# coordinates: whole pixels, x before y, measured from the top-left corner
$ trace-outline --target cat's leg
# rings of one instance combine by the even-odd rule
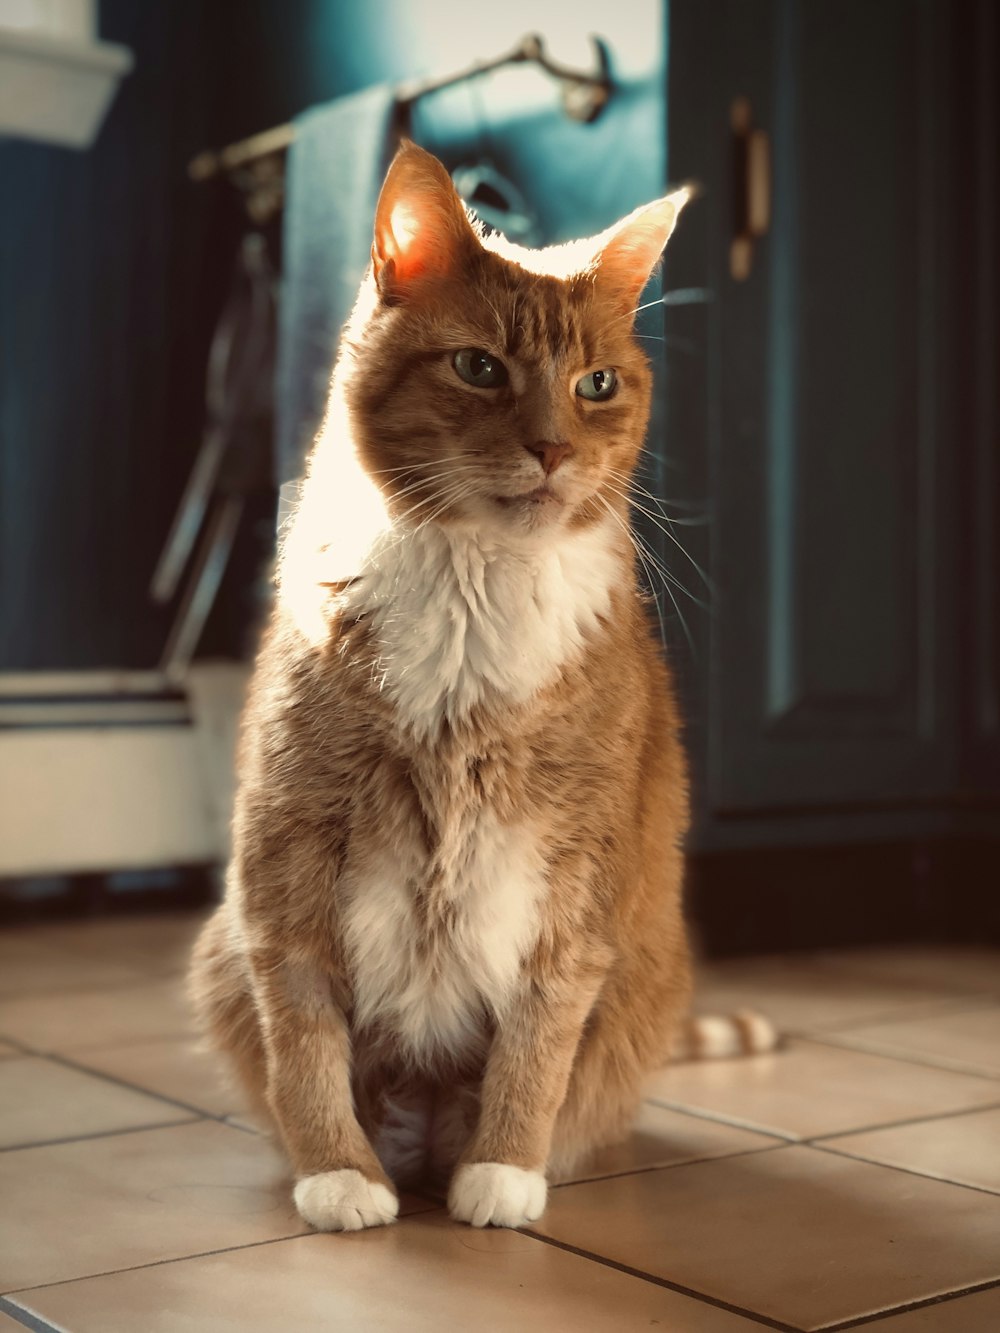
[[[322,967],[290,962],[286,952],[260,950],[251,954],[255,999],[260,1016],[267,1071],[267,1097],[297,1177],[293,1196],[300,1215],[319,1230],[355,1230],[393,1222],[398,1214],[398,1197],[355,1113],[351,1082],[351,1042],[346,1016]]]
[[[472,1136],[479,1116],[480,1100],[478,1079],[476,1084],[459,1083],[437,1090],[430,1127],[430,1150],[427,1165],[427,1178],[433,1186],[445,1189]]]
[[[641,1105],[643,1079],[652,1070],[664,1065],[689,1005],[691,982],[687,950],[678,920],[671,929],[659,930],[649,942],[638,938],[623,950],[609,976],[591,1015],[570,1076],[567,1093],[556,1120],[550,1156],[550,1174],[553,1179],[564,1178],[593,1151],[625,1139]]]
[[[627,1136],[640,1108],[642,1080],[648,1066],[633,1042],[634,1035],[620,1014],[604,1006],[595,1014],[577,1054],[564,1101],[556,1120],[550,1153],[549,1172],[553,1180],[563,1180],[595,1150],[620,1142]]]
[[[483,1080],[479,1120],[452,1179],[448,1201],[452,1217],[476,1226],[520,1226],[541,1216],[547,1199],[546,1169],[554,1123],[563,1099],[583,1027],[598,986],[578,982],[553,993],[552,989],[529,985],[502,1022],[494,1036]]]
[[[245,953],[238,947],[230,921],[228,904],[223,904],[206,924],[195,945],[188,981],[190,997],[201,1029],[210,1043],[225,1059],[243,1093],[253,1117],[265,1129],[277,1131],[266,1098],[266,1066],[263,1042]]]

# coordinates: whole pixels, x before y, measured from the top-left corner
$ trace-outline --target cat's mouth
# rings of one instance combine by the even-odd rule
[[[521,507],[532,508],[540,508],[561,507],[564,503],[563,499],[546,483],[530,491],[519,493],[515,495],[499,495],[494,498],[501,505],[507,508]]]

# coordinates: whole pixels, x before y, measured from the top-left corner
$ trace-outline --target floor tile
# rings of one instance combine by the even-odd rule
[[[78,1051],[73,1057],[76,1062],[142,1088],[218,1116],[243,1116],[247,1114],[241,1094],[227,1081],[220,1057],[202,1047],[195,1037],[179,1037]]]
[[[0,1291],[51,1282],[299,1233],[307,1229],[293,1210],[286,1164],[266,1141],[212,1121],[200,1122],[0,1154]]]
[[[18,1048],[6,1042],[0,1041],[0,1059],[23,1054]]]
[[[766,1316],[809,1330],[1000,1276],[1000,1197],[799,1146],[780,1149],[566,1187],[553,1192],[548,1211],[531,1230]]]
[[[983,1074],[1000,1079],[1000,1005],[990,1005],[974,1010],[967,1009],[871,1025],[831,1035],[830,1039],[850,1047],[921,1060],[949,1069]]]
[[[956,946],[898,946],[824,952],[815,956],[822,964],[858,976],[866,976],[918,985],[946,986],[960,993],[976,991],[1000,996],[1000,949]]]
[[[0,997],[33,995],[93,987],[103,987],[137,983],[146,979],[146,975],[138,965],[109,956],[89,957],[73,956],[63,947],[51,942],[36,929],[5,929],[0,932]]]
[[[272,1333],[277,1329],[377,1330],[381,1333],[437,1333],[442,1329],[473,1329],[488,1333],[519,1333],[528,1328],[550,1333],[615,1333],[654,1326],[685,1333],[759,1333],[759,1324],[517,1233],[462,1228],[438,1213],[409,1219],[393,1227],[347,1236],[312,1236],[44,1289],[14,1299],[35,1314],[79,1333],[173,1333],[182,1326],[184,1333]]]
[[[59,951],[67,960],[67,967],[105,960],[143,969],[143,975],[172,975],[186,970],[195,938],[208,914],[206,910],[106,918],[30,928],[35,937],[49,949]]]
[[[824,1140],[824,1146],[868,1160],[916,1171],[931,1176],[1000,1193],[1000,1108]]]
[[[570,1176],[560,1178],[560,1184],[575,1180],[593,1179],[620,1173],[769,1148],[784,1140],[645,1103],[629,1138],[622,1144],[601,1150],[577,1166]]]
[[[0,1061],[0,1148],[7,1149],[54,1140],[190,1120],[191,1114],[158,1099],[120,1087],[104,1079],[74,1070],[40,1057],[23,1057]]]
[[[0,1036],[8,1036],[42,1052],[70,1053],[91,1048],[146,1041],[152,1038],[184,1035],[192,1031],[192,1023],[181,978],[170,978],[139,985],[102,990],[90,990],[68,993],[27,996],[0,1000]]]
[[[24,1325],[0,1310],[0,1333],[24,1333]]]
[[[646,1096],[658,1102],[707,1113],[748,1127],[799,1138],[861,1130],[881,1124],[988,1105],[1000,1099],[1000,1080],[981,1079],[806,1040],[792,1040],[776,1053],[725,1061],[708,1061],[674,1065],[659,1072],[646,1081]]]
[[[695,1009],[702,1013],[729,1013],[750,1007],[766,1015],[781,1033],[800,1033],[837,1028],[857,1023],[940,1010],[962,1002],[949,988],[912,984],[897,980],[844,974],[810,959],[763,958],[708,965],[698,969],[695,982]]]
[[[872,1327],[871,1333],[995,1333],[1000,1327],[1000,1288],[994,1288],[886,1318]]]

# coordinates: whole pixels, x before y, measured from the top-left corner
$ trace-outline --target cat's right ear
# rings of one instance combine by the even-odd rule
[[[633,307],[638,299],[674,229],[680,211],[699,191],[694,184],[682,187],[666,197],[637,209],[598,238],[599,247],[596,259],[596,281],[625,307]]]
[[[405,140],[390,166],[377,204],[372,255],[373,274],[381,297],[391,304],[407,300],[426,280],[441,277],[455,269],[478,241],[447,170],[433,155]]]

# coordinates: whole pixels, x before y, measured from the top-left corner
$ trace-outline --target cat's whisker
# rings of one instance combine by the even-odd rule
[[[468,458],[474,455],[481,455],[484,450],[468,450],[459,455],[435,458],[421,461],[415,461],[394,467],[370,470],[370,475],[379,476],[430,469],[447,469],[462,463]]]
[[[661,644],[666,651],[667,645],[665,627],[658,599],[656,595],[652,574],[646,560],[641,546],[627,524],[623,522],[610,505],[602,496],[598,498],[612,518],[625,533],[629,540],[645,571],[650,584],[650,590],[657,616]]]
[[[609,468],[608,475],[620,481],[629,494],[634,490],[657,506],[657,516],[667,523],[676,526],[704,526],[708,521],[708,517],[690,518],[676,518],[664,512],[663,507],[667,502],[649,492],[632,478],[627,477]],[[632,500],[633,506],[648,513],[639,502]]]
[[[399,500],[417,492],[423,490],[432,495],[434,494],[434,488],[439,487],[442,481],[446,481],[450,478],[457,476],[467,477],[471,475],[479,475],[481,470],[478,466],[465,468],[455,468],[418,479],[394,493],[393,498]]]
[[[686,510],[702,509],[700,502],[673,499],[669,500],[663,497],[655,495],[637,481],[634,473],[630,474],[609,466],[606,473],[624,484],[638,490],[661,508],[668,507]],[[642,452],[649,452],[645,448]]]
[[[693,660],[697,661],[697,652],[692,634],[678,602],[670,586],[671,582],[677,583],[669,574],[650,547],[644,542],[638,534],[633,534],[637,547],[641,546],[654,569],[662,576],[664,590],[670,599],[681,625],[692,655]]]
[[[670,535],[662,525],[664,524],[682,526],[702,526],[703,522],[699,520],[686,520],[676,519],[649,508],[636,498],[634,494],[624,488],[615,487],[614,483],[607,481],[606,485],[620,495],[627,496],[632,507],[645,516],[666,535]]]
[[[633,508],[644,514],[656,527],[673,541],[692,563],[696,563],[668,529],[661,524],[653,513],[635,502],[634,498],[629,495],[609,482],[604,482],[607,488],[631,504]],[[693,601],[697,605],[703,609],[708,610],[707,606],[679,579],[663,567],[664,577]],[[710,595],[714,596],[714,590],[706,575],[695,565],[701,574]]]
[[[618,319],[627,318],[635,315],[645,310],[664,303],[662,295],[650,301],[639,305],[619,316]]]

